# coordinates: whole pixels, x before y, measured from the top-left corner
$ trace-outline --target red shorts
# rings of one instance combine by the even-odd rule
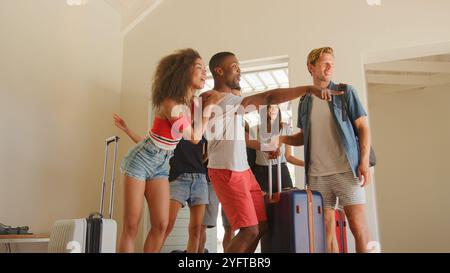
[[[212,183],[217,196],[222,205],[224,211],[233,230],[245,227],[255,226],[259,224],[259,222],[267,220],[263,193],[255,177],[250,169],[242,172],[237,172],[224,169],[208,169],[208,174]]]

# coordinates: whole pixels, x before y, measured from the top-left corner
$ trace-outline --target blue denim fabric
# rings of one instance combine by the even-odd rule
[[[206,174],[202,173],[185,173],[180,175],[174,180],[170,182],[170,189],[171,199],[177,201],[184,207],[186,203],[190,206],[189,207],[197,205],[205,205],[209,204],[208,183],[206,178]]]
[[[347,158],[352,169],[354,176],[356,176],[360,158],[359,147],[359,143],[354,131],[352,124],[355,120],[362,116],[366,116],[367,114],[359,99],[356,90],[351,86],[349,84],[345,96],[333,96],[329,104],[332,115],[336,123],[341,142],[342,142]],[[298,128],[302,129],[304,133],[304,145],[305,167],[305,181],[307,181],[310,156],[309,144],[310,134],[310,120],[312,105],[312,100],[311,95],[306,95],[299,104],[298,113]],[[349,118],[345,118],[342,111],[343,107],[342,105],[343,99],[347,99],[348,113]],[[337,88],[337,85],[330,81],[328,88],[333,90]]]
[[[128,152],[121,163],[121,170],[124,174],[142,181],[146,181],[157,178],[165,177],[169,177],[169,160],[173,155],[173,151],[158,148],[149,137],[147,137],[130,150]]]

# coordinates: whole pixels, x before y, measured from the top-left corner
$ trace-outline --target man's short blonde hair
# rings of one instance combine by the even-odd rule
[[[315,64],[320,57],[324,54],[326,53],[330,54],[334,57],[333,49],[330,47],[324,47],[320,48],[314,49],[308,54],[307,63],[308,64],[315,65]]]

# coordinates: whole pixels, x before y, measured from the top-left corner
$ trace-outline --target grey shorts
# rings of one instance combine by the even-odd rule
[[[230,224],[223,209],[223,208],[222,206],[221,213],[222,219],[222,223],[224,228],[230,227]]]
[[[180,175],[174,180],[169,183],[170,187],[170,191],[171,199],[176,201],[180,203],[184,207],[187,203],[189,207],[197,205],[207,205],[209,202],[208,191],[208,187],[206,178],[206,174],[200,173],[185,173]]]
[[[208,228],[212,228],[216,226],[217,224],[219,202],[212,185],[209,181],[208,186],[209,203],[206,207],[204,217],[203,225],[204,225]]]
[[[336,174],[326,176],[309,176],[308,180],[309,182],[309,188],[314,191],[319,191],[322,195],[324,204],[324,208],[329,208],[333,209],[337,206],[337,197],[339,201],[339,207],[343,207],[351,205],[364,204],[366,203],[365,189],[359,183],[358,178],[353,176],[353,171]]]

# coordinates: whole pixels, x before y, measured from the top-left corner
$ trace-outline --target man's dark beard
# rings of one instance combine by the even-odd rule
[[[241,90],[240,84],[238,83],[231,82],[227,82],[226,84],[229,88],[234,89]]]

